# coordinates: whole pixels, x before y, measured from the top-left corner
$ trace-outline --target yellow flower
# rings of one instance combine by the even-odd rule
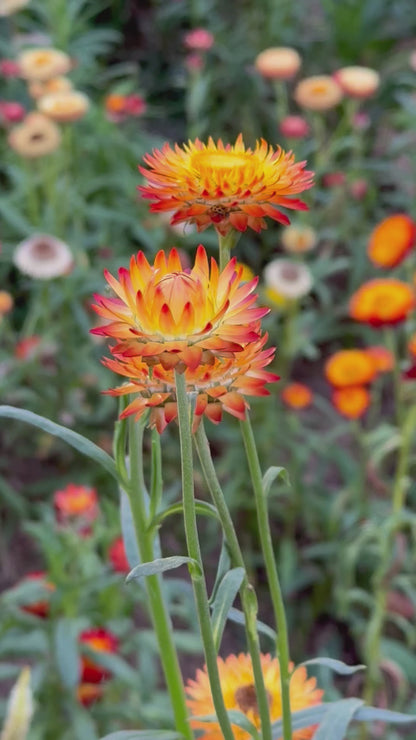
[[[243,713],[260,730],[260,721],[255,691],[253,670],[250,655],[240,654],[217,659],[220,678],[220,683],[225,705],[227,710],[237,710]],[[292,713],[321,703],[323,691],[316,688],[316,679],[307,677],[306,667],[299,667],[292,673],[290,681],[290,704]],[[196,680],[189,680],[186,690],[189,698],[187,704],[193,716],[211,715],[215,713],[206,667],[197,671]],[[260,655],[265,685],[269,700],[271,721],[274,722],[282,718],[282,707],[280,687],[280,668],[278,659],[267,655]],[[224,740],[218,722],[207,722],[191,719],[191,725],[194,729],[201,730],[200,740]],[[310,727],[293,732],[291,740],[307,740],[312,737],[315,727]],[[249,734],[233,724],[234,740],[249,740]]]
[[[8,137],[8,142],[12,149],[22,156],[28,158],[37,158],[53,152],[58,148],[61,142],[61,135],[59,129],[54,122],[40,112],[33,112],[28,114],[22,123],[11,130]]]
[[[294,93],[294,97],[299,106],[310,110],[321,111],[335,107],[341,100],[343,96],[342,90],[338,83],[330,76],[326,75],[318,75],[306,78],[300,81],[296,87]]]
[[[310,188],[313,183],[313,173],[305,170],[305,162],[296,162],[291,152],[286,153],[279,147],[275,150],[263,140],[257,143],[255,149],[246,148],[240,134],[234,145],[224,145],[220,139],[216,145],[210,137],[206,145],[197,139],[180,148],[177,144],[173,149],[166,143],[161,150],[155,150],[144,158],[149,169],[139,168],[149,184],[139,188],[143,196],[153,201],[151,211],[173,211],[172,224],[187,221],[195,223],[199,231],[213,224],[220,234],[225,235],[232,229],[244,231],[249,227],[258,232],[266,227],[265,216],[287,225],[290,220],[277,208],[281,206],[297,210],[307,210],[307,205],[292,196]]]
[[[20,68],[21,76],[28,81],[45,81],[58,76],[67,74],[72,69],[72,63],[70,57],[62,51],[51,48],[37,48],[24,51],[20,54],[17,61]]]

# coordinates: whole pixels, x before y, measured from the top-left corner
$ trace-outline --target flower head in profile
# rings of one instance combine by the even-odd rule
[[[259,730],[261,726],[254,683],[254,676],[250,655],[240,654],[217,659],[221,688],[226,709],[241,711]],[[306,668],[302,666],[293,671],[290,680],[289,694],[291,711],[295,712],[321,703],[323,691],[317,688],[315,678],[308,678]],[[211,715],[215,714],[213,701],[206,667],[197,671],[195,680],[189,680],[186,689],[188,697],[187,704],[193,716]],[[280,689],[280,667],[278,659],[262,653],[261,663],[266,691],[269,699],[271,721],[275,722],[282,718],[282,701]],[[223,735],[217,722],[205,722],[191,718],[191,728],[201,731],[200,740],[222,740]],[[292,740],[307,740],[312,737],[315,727],[309,727],[293,732]],[[248,732],[232,724],[235,740],[250,740]]]
[[[73,89],[73,85],[70,79],[64,76],[59,76],[43,81],[35,80],[29,83],[28,87],[28,91],[32,98],[37,99],[50,94],[68,92]]]
[[[69,91],[47,93],[38,100],[38,109],[44,114],[56,122],[71,122],[81,119],[87,112],[90,105],[89,98],[81,92],[76,90],[67,90]]]
[[[99,511],[98,506],[98,498],[96,490],[89,486],[75,484],[69,483],[64,489],[58,490],[54,493],[54,505],[58,521],[64,524],[72,522],[81,523],[90,523],[96,519]]]
[[[370,395],[368,389],[363,386],[349,386],[335,389],[332,396],[332,401],[334,406],[339,413],[349,419],[357,419],[364,415],[368,408],[370,403]]]
[[[55,237],[45,234],[35,234],[18,244],[14,252],[13,261],[16,267],[23,273],[33,278],[46,280],[55,278],[69,273],[73,266],[73,255],[68,245]]]
[[[290,47],[271,47],[262,51],[255,59],[255,66],[257,70],[263,77],[267,79],[288,80],[293,78],[300,68],[302,61],[300,54],[294,49]]]
[[[306,408],[312,404],[313,398],[313,394],[310,388],[302,383],[292,382],[287,385],[281,392],[281,397],[285,404],[291,408],[298,410]]]
[[[262,338],[248,342],[241,351],[229,357],[211,357],[207,364],[202,363],[195,367],[187,367],[184,373],[187,393],[195,398],[193,426],[195,432],[203,415],[216,424],[220,422],[224,411],[243,421],[249,406],[246,396],[264,396],[269,394],[264,384],[277,381],[279,376],[265,370],[274,357],[274,348],[263,349],[268,337],[266,333]],[[177,418],[177,403],[174,370],[158,364],[151,367],[139,357],[128,357],[118,356],[113,349],[114,359],[105,359],[104,364],[115,372],[127,378],[128,382],[115,389],[107,391],[108,394],[118,396],[130,394],[134,397],[123,412],[121,419],[133,414],[137,420],[148,410],[150,411],[149,424],[161,434],[169,422]]]
[[[174,247],[167,257],[162,250],[156,256],[152,266],[141,251],[130,260],[130,269],[120,268],[117,280],[106,271],[105,276],[117,297],[96,296],[97,305],[93,306],[97,313],[110,322],[92,330],[93,334],[108,336],[119,342],[112,350],[115,355],[123,355],[124,359],[137,357],[149,365],[160,363],[167,369],[174,367],[195,369],[202,363],[208,363],[218,356],[233,356],[239,353],[247,342],[256,341],[260,335],[259,321],[269,310],[255,306],[257,278],[247,282],[242,282],[242,268],[236,268],[236,258],[232,258],[220,274],[216,260],[209,262],[204,248],[199,245],[194,265],[191,269],[183,269],[180,256]]]
[[[336,388],[342,388],[361,385],[365,385],[373,381],[377,373],[377,369],[376,364],[373,358],[366,350],[356,349],[349,349],[336,352],[328,359],[325,365],[325,374],[328,381]]]
[[[184,37],[184,44],[187,48],[191,50],[204,51],[208,51],[213,45],[215,40],[213,34],[209,31],[203,27],[199,27],[187,32]]]
[[[29,81],[45,81],[60,76],[65,75],[72,69],[72,62],[69,56],[65,53],[59,50],[51,48],[36,48],[23,51],[19,56],[17,61],[20,69],[20,73],[22,77]]]
[[[294,93],[294,97],[299,106],[308,110],[321,111],[328,110],[338,105],[342,99],[343,93],[339,84],[330,75],[316,75],[301,80],[296,87]]]
[[[12,310],[14,305],[14,301],[12,296],[9,292],[4,290],[0,290],[0,318],[6,314],[10,313]]]
[[[240,134],[234,145],[225,144],[220,139],[216,144],[211,137],[206,145],[197,139],[181,147],[177,145],[172,149],[168,143],[160,150],[155,150],[144,158],[147,168],[139,168],[147,181],[146,185],[139,188],[144,197],[153,201],[151,211],[174,211],[171,223],[188,221],[196,224],[199,232],[213,224],[220,234],[225,235],[232,229],[242,232],[249,228],[259,232],[266,227],[266,216],[287,225],[290,221],[278,208],[283,207],[300,210],[307,210],[306,205],[294,196],[313,186],[313,173],[304,169],[306,162],[296,162],[292,152],[286,153],[279,147],[275,150],[263,140],[257,143],[254,150],[246,147]]]
[[[404,321],[415,307],[416,299],[414,289],[405,282],[392,278],[374,279],[363,284],[353,295],[350,300],[349,309],[350,316],[357,321],[377,327],[393,325]]]
[[[104,628],[92,628],[83,631],[79,636],[79,641],[82,646],[86,646],[97,654],[98,659],[100,653],[118,653],[118,639],[113,633]],[[102,680],[107,679],[111,676],[111,672],[92,657],[88,655],[82,655],[81,660],[81,683],[94,684],[100,683]]]
[[[382,220],[374,229],[370,236],[367,252],[370,260],[377,266],[387,268],[391,268],[400,264],[410,251],[416,245],[416,224],[410,217],[405,214],[393,214]]]
[[[128,573],[131,569],[128,562],[124,542],[121,536],[115,539],[110,546],[108,554],[108,557],[114,571],[120,573]]]
[[[305,264],[287,259],[278,258],[267,264],[264,270],[264,279],[266,287],[266,295],[271,302],[280,305],[280,301],[291,301],[298,300],[309,293],[313,284],[312,275],[309,269]]]
[[[360,66],[348,66],[337,70],[334,74],[334,78],[342,89],[345,95],[354,98],[362,99],[371,97],[377,90],[380,84],[380,76],[377,71],[371,68]]]
[[[61,140],[61,135],[58,126],[46,116],[40,112],[34,111],[27,115],[20,125],[13,127],[8,136],[8,142],[11,148],[24,158],[33,159],[44,156],[53,152],[60,146]]]

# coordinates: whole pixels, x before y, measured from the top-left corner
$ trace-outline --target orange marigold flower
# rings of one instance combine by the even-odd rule
[[[79,642],[98,653],[117,653],[118,649],[118,638],[111,632],[103,628],[92,628],[82,632],[79,637]],[[84,655],[81,658],[81,683],[87,683],[96,684],[111,676],[111,671],[105,668],[91,658]]]
[[[313,173],[304,169],[307,162],[295,162],[293,152],[285,152],[279,147],[275,150],[262,139],[253,150],[245,147],[241,133],[233,146],[219,140],[216,145],[211,137],[206,145],[198,140],[190,141],[181,148],[177,144],[173,150],[167,142],[161,150],[155,150],[143,158],[150,169],[138,167],[149,183],[139,189],[144,197],[153,201],[151,211],[174,211],[171,224],[186,221],[195,223],[199,232],[213,224],[220,234],[225,235],[232,229],[242,232],[249,227],[258,232],[266,227],[265,216],[287,225],[290,220],[277,208],[281,206],[297,210],[307,210],[307,206],[301,201],[291,197],[313,186]]]
[[[217,659],[221,688],[227,710],[236,710],[242,712],[259,730],[261,726],[255,690],[253,670],[250,655],[240,654]],[[321,703],[323,691],[316,687],[316,678],[308,678],[306,668],[302,666],[293,671],[290,680],[290,704],[292,712],[307,708]],[[202,669],[197,671],[195,680],[189,680],[186,689],[188,697],[187,703],[192,715],[213,715],[215,711],[206,666]],[[282,718],[282,704],[280,686],[280,667],[278,659],[264,653],[260,659],[270,706],[270,718],[273,723]],[[191,718],[191,728],[202,731],[201,740],[222,740],[223,736],[217,722],[204,722]],[[293,732],[292,740],[307,740],[312,737],[315,727],[309,727]],[[234,740],[248,740],[250,736],[245,730],[233,725]],[[293,663],[289,668],[293,670]]]
[[[103,691],[102,687],[97,684],[87,683],[81,683],[77,688],[76,693],[78,701],[85,707],[89,707],[90,705],[94,703],[103,696]]]
[[[370,402],[370,395],[367,389],[362,386],[350,386],[352,387],[339,388],[334,391],[332,398],[333,404],[339,413],[350,419],[356,419],[361,417],[367,410]]]
[[[301,409],[306,408],[311,405],[313,397],[312,391],[304,384],[294,382],[287,385],[283,390],[281,394],[282,400],[289,406],[294,409]]]
[[[390,350],[383,346],[374,346],[366,348],[366,351],[373,359],[378,373],[382,373],[389,372],[393,369],[395,363],[395,359],[393,355]]]
[[[64,523],[79,519],[90,522],[94,521],[98,514],[98,499],[96,490],[88,486],[69,483],[65,488],[54,493],[54,504],[58,521]]]
[[[415,244],[416,238],[416,223],[408,216],[404,214],[394,214],[381,221],[375,228],[371,234],[368,246],[368,255],[373,264],[382,267],[389,268],[394,267],[400,264]]]
[[[268,337],[266,333],[262,338],[248,343],[237,355],[226,358],[211,358],[207,364],[200,364],[194,368],[187,367],[185,371],[186,387],[188,393],[196,396],[193,423],[193,432],[197,429],[203,414],[215,424],[221,421],[223,410],[243,421],[249,405],[245,397],[270,395],[264,384],[277,381],[278,376],[263,369],[273,360],[274,348],[263,349]],[[151,368],[139,357],[127,357],[119,355],[114,359],[104,359],[104,364],[117,373],[129,378],[129,382],[106,392],[111,395],[139,394],[122,412],[121,419],[134,413],[137,420],[150,408],[149,425],[162,434],[168,423],[177,417],[175,378],[174,369],[165,369],[160,363]]]
[[[416,357],[416,333],[414,333],[410,338],[408,342],[408,349],[410,354]]]
[[[377,327],[396,324],[406,319],[408,315],[415,306],[415,293],[411,286],[399,280],[391,278],[392,279],[373,279],[363,284],[353,295],[350,300],[349,309],[350,316],[356,320]]]
[[[124,544],[123,538],[120,536],[114,540],[109,549],[108,557],[111,564],[115,572],[124,573],[128,573],[131,569],[127,557]]]
[[[47,580],[47,574],[42,571],[33,571],[25,575],[25,580],[36,581],[41,586],[45,593],[45,597],[33,602],[24,604],[21,608],[26,612],[45,619],[49,614],[50,606],[49,601],[46,597],[52,592],[55,590],[55,585]]]
[[[354,349],[338,351],[329,358],[325,365],[325,374],[328,381],[337,388],[341,388],[368,384],[375,378],[377,371],[375,361],[366,350]]]
[[[268,313],[268,309],[255,306],[257,278],[247,282],[242,281],[242,268],[236,268],[236,258],[232,259],[220,274],[216,260],[212,259],[210,265],[204,248],[200,244],[193,268],[184,270],[177,249],[172,249],[167,257],[162,250],[156,256],[152,267],[142,252],[131,258],[129,270],[120,268],[118,281],[106,271],[104,275],[118,297],[114,298],[96,296],[97,304],[93,309],[110,323],[93,329],[91,333],[112,337],[120,343],[111,351],[129,357],[142,357],[147,364],[161,363],[166,369],[177,366],[181,369],[185,366],[194,369],[201,363],[209,362],[215,356],[228,356],[240,352],[245,343],[256,341],[260,335],[259,319]]]

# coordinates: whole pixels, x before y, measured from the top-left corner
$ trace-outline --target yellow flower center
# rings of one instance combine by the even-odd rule
[[[224,152],[196,151],[191,158],[191,165],[193,168],[198,170],[205,167],[208,167],[216,169],[233,169],[236,167],[246,167],[248,157],[230,151]]]

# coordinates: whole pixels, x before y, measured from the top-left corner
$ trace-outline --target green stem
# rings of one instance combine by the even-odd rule
[[[275,94],[276,102],[277,120],[279,124],[288,114],[288,96],[287,83],[283,80],[275,80],[273,84]]]
[[[214,706],[218,721],[225,740],[234,740],[234,735],[224,702],[221,687],[217,661],[217,657],[211,625],[208,597],[204,575],[197,528],[194,493],[192,442],[190,412],[190,405],[187,397],[185,376],[175,371],[175,375],[180,441],[184,522],[189,557],[196,561],[198,568],[190,568],[193,587],[201,633],[207,669]]]
[[[391,556],[394,545],[394,538],[399,525],[398,518],[405,504],[406,487],[405,483],[410,461],[411,444],[413,439],[416,426],[416,404],[410,409],[402,428],[402,442],[396,472],[392,500],[392,513],[387,525],[387,535],[382,531],[381,542],[382,548],[379,566],[374,576],[375,608],[368,628],[366,642],[366,661],[369,667],[364,697],[367,702],[371,703],[380,682],[381,641],[385,617],[388,590],[390,586],[389,571],[391,567]]]
[[[185,694],[181,672],[175,646],[173,640],[173,629],[163,596],[160,577],[156,575],[146,577],[146,586],[151,617],[158,642],[161,660],[172,705],[177,730],[188,740],[193,740],[193,734],[189,725]],[[130,480],[131,486],[129,497],[131,509],[140,555],[143,562],[148,562],[154,559],[153,535],[148,532],[147,523],[148,518],[144,493],[145,489],[142,462],[142,449],[143,425],[134,421],[134,417],[129,418],[129,438]]]
[[[239,240],[241,235],[242,234],[234,229],[231,229],[226,235],[222,235],[218,233],[219,245],[219,267],[221,272],[228,263],[230,259],[230,255],[232,248],[234,248]]]
[[[248,580],[244,561],[235,530],[225,498],[217,477],[210,450],[209,444],[202,420],[194,436],[194,440],[204,477],[220,518],[226,541],[234,567],[240,567],[244,569],[245,575],[240,591],[241,600],[246,623],[247,640],[252,663],[263,740],[272,740],[271,728],[269,701],[265,687],[260,655],[260,647],[257,629],[257,611],[255,595],[253,589]]]
[[[273,607],[277,630],[277,648],[280,665],[280,675],[282,706],[283,736],[284,740],[292,740],[290,698],[290,683],[288,635],[285,611],[280,583],[276,566],[269,522],[266,498],[264,493],[261,470],[254,435],[248,415],[246,420],[241,422],[241,428],[255,497],[259,532]]]
[[[357,453],[358,467],[356,480],[353,484],[356,489],[352,495],[355,500],[357,512],[359,512],[360,519],[364,519],[368,517],[369,511],[369,503],[366,482],[367,460],[363,428],[360,419],[355,419],[352,423],[352,429],[357,448]]]
[[[403,415],[401,391],[402,386],[399,361],[399,355],[396,340],[396,336],[394,330],[388,327],[385,331],[385,338],[386,346],[393,356],[394,360],[393,371],[393,385],[397,422],[400,427]]]

